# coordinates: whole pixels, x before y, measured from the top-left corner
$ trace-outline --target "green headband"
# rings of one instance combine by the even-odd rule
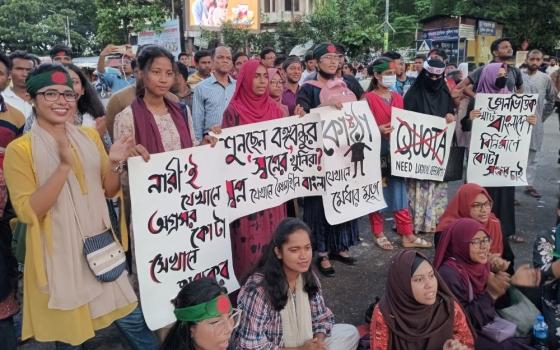
[[[378,73],[383,72],[390,69],[394,69],[395,64],[392,61],[388,60],[381,60],[381,62],[380,62],[375,65],[373,65],[373,71]]]
[[[33,96],[41,89],[47,86],[54,85],[65,85],[73,89],[73,81],[68,73],[57,70],[51,70],[35,75],[31,76],[27,79],[26,84],[26,88],[28,93]]]
[[[196,305],[173,310],[178,321],[197,322],[212,318],[221,317],[222,315],[229,314],[232,310],[232,305],[227,295],[223,294],[207,302]]]

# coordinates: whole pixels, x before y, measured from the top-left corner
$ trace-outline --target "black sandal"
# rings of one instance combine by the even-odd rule
[[[334,275],[335,273],[335,271],[333,267],[332,266],[328,268],[324,268],[321,264],[322,261],[327,260],[328,262],[329,258],[326,256],[322,257],[318,257],[317,260],[317,266],[320,273],[326,277],[330,277]]]

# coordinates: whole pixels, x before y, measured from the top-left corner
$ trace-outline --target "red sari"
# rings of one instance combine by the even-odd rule
[[[234,270],[238,279],[242,280],[251,273],[271,239],[273,233],[277,226],[286,216],[286,206],[282,205],[268,209],[240,218],[230,224],[230,233],[232,241],[232,247]],[[260,62],[255,60],[250,60],[243,65],[238,76],[236,90],[229,105],[224,112],[222,126],[224,128],[255,123],[284,117],[285,113],[269,95],[268,89],[263,96],[255,95],[252,90],[252,82]]]

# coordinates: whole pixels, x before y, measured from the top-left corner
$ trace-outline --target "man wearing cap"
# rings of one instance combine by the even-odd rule
[[[364,91],[362,87],[353,75],[344,75],[342,69],[345,62],[344,55],[345,50],[342,45],[336,44],[334,46],[339,57],[339,61],[337,70],[335,74],[337,78],[342,78],[347,86],[354,94],[359,101]],[[317,67],[315,72],[313,72],[303,79],[304,82],[311,80],[316,80],[318,75],[317,71]]]
[[[289,115],[294,115],[294,110],[296,106],[296,102],[297,94],[300,88],[299,83],[302,73],[302,67],[298,57],[296,56],[290,56],[283,63],[282,67],[286,81],[285,89],[282,95],[282,104],[286,105],[289,111]]]
[[[71,49],[67,46],[61,43],[59,43],[54,46],[53,47],[50,52],[50,56],[53,63],[59,63],[66,66],[67,65],[72,63],[72,53]]]
[[[330,225],[326,220],[321,196],[304,198],[304,212],[303,219],[311,228],[314,234],[315,248],[318,257],[317,262],[319,272],[326,276],[333,276],[335,271],[329,259],[335,259],[345,264],[354,265],[356,260],[349,255],[349,247],[357,243],[354,239],[358,234],[358,226],[355,220],[336,225]],[[342,60],[340,49],[330,43],[317,45],[312,54],[317,61],[317,74],[315,78],[304,83],[298,92],[296,102],[307,112],[321,105],[332,105],[340,107],[343,98],[358,100],[363,91],[356,81],[360,91],[360,96],[354,96],[354,92],[349,89],[343,80],[336,75],[340,69]],[[340,101],[321,101],[321,91],[330,87],[336,87],[340,91],[341,86],[348,91],[343,94],[335,95]]]

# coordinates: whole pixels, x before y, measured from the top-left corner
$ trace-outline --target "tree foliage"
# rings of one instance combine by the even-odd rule
[[[559,44],[558,29],[560,25],[560,1],[554,0],[527,1],[523,0],[494,0],[490,1],[474,0],[433,0],[434,14],[472,15],[497,21],[504,24],[505,29],[504,34],[512,39],[514,45],[518,45],[527,39],[531,48],[539,48],[550,53]]]
[[[70,27],[70,37],[73,51],[81,53],[94,43],[95,23],[95,5],[89,0],[69,0],[65,1],[51,0],[8,0],[0,2],[0,41],[1,49],[5,51],[26,50],[41,55],[47,53],[52,45],[61,42],[66,42],[67,37],[65,28],[67,16]]]
[[[103,45],[110,43],[122,44],[129,41],[129,35],[133,32],[141,31],[147,28],[159,28],[161,25],[170,14],[166,1],[162,0],[95,0],[95,4],[97,8],[97,15],[96,19],[97,25],[96,39]]]

